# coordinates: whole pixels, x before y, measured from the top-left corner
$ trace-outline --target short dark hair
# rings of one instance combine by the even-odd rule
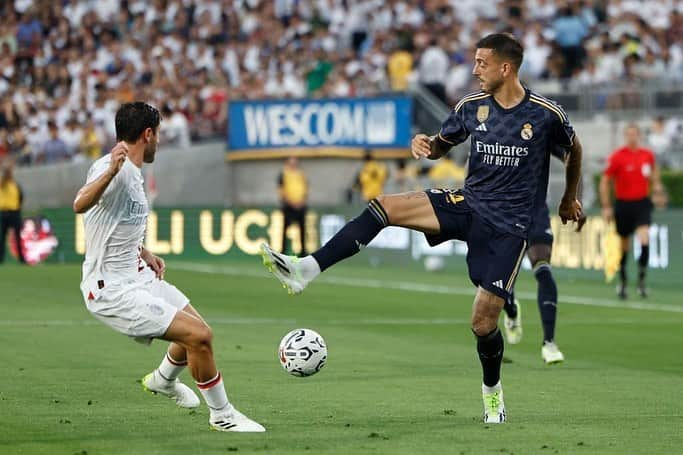
[[[115,125],[117,140],[122,140],[131,143],[136,142],[147,128],[156,129],[159,125],[161,120],[161,116],[159,112],[155,107],[143,102],[135,102],[131,103],[126,103],[121,106],[117,112],[115,118]]]
[[[523,48],[519,41],[512,35],[507,33],[497,33],[488,35],[477,42],[476,48],[492,49],[494,53],[505,59],[509,60],[518,71],[523,61]]]

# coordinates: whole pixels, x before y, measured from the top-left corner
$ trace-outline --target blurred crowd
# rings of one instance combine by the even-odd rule
[[[114,113],[120,103],[142,98],[162,108],[164,140],[185,146],[194,140],[226,134],[227,100],[314,96],[359,96],[404,89],[419,82],[444,102],[452,102],[471,88],[471,59],[477,39],[492,31],[510,31],[525,44],[525,62],[521,72],[526,80],[564,81],[580,86],[638,80],[683,80],[683,0],[486,0],[80,0],[16,0],[0,2],[0,157],[12,154],[21,165],[96,158],[114,142]]]

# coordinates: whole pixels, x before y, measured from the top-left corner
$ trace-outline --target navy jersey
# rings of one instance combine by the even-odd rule
[[[439,133],[440,139],[451,145],[457,145],[471,136],[471,144],[468,173],[463,190],[469,206],[488,222],[501,231],[525,238],[529,227],[531,212],[540,191],[544,200],[547,190],[550,152],[557,147],[568,149],[573,144],[574,131],[563,109],[555,103],[525,88],[525,97],[522,102],[510,109],[502,108],[489,93],[480,92],[463,97],[443,124]]]
[[[538,217],[538,212],[544,212],[547,217],[548,209],[546,204],[547,194],[547,189],[549,181],[549,173],[545,173],[545,178],[540,180],[534,206],[532,210],[532,218]],[[550,149],[550,155],[558,159],[564,163],[567,157],[569,152],[566,148],[556,146]],[[547,160],[550,161],[550,156]]]

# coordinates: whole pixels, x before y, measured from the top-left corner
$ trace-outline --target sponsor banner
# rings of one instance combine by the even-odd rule
[[[146,247],[156,254],[185,260],[234,259],[258,254],[260,242],[268,242],[277,250],[281,250],[282,242],[283,216],[280,210],[256,208],[252,209],[194,208],[171,209],[154,209],[148,218]],[[598,216],[590,216],[581,233],[575,233],[572,224],[563,225],[558,217],[552,217],[551,224],[555,238],[553,248],[552,265],[556,268],[609,274],[619,262],[619,240],[612,225],[608,225]],[[457,241],[446,242],[433,248],[428,245],[422,234],[401,228],[392,227],[383,230],[357,258],[373,263],[386,262],[404,264],[416,261],[424,262],[426,258],[441,257],[449,263],[464,265],[467,252],[467,244]],[[665,212],[655,212],[650,234],[650,266],[654,271],[675,272],[683,267],[683,258],[679,253],[683,247],[683,210],[670,210]],[[52,255],[54,261],[80,261],[85,250],[85,241],[81,215],[74,215],[70,209],[44,210],[51,221],[52,228],[59,241],[56,255]],[[309,212],[306,220],[307,228],[306,251],[313,251],[332,237],[358,210],[345,207],[338,209],[325,209]],[[290,226],[287,232],[288,243],[295,254],[301,251],[297,226]],[[635,240],[631,253],[633,260],[639,256],[640,247]]]
[[[257,149],[307,148],[408,148],[410,143],[412,101],[409,97],[401,96],[389,97],[266,101],[238,101],[229,103],[228,147],[230,151]]]
[[[21,246],[25,261],[30,265],[34,265],[44,261],[54,252],[58,245],[57,237],[54,235],[51,223],[45,216],[35,216],[23,219],[20,235]],[[14,258],[18,259],[18,246],[14,235],[8,235],[10,253]]]

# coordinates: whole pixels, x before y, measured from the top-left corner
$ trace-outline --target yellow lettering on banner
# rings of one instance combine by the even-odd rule
[[[258,253],[260,248],[260,244],[269,240],[264,237],[259,237],[252,240],[248,235],[248,230],[251,225],[256,225],[265,228],[268,224],[268,217],[264,212],[257,210],[247,210],[236,219],[235,223],[234,236],[236,246],[246,254],[254,255]]]
[[[586,222],[581,234],[583,248],[582,255],[582,265],[584,269],[589,269],[602,270],[604,266],[604,259],[602,245],[602,239],[605,234],[605,225],[603,220],[598,217],[590,217]]]
[[[170,241],[158,239],[158,217],[155,211],[151,211],[148,216],[145,243],[145,248],[155,254],[159,254],[163,255],[170,254],[171,250],[171,246]]]
[[[85,254],[86,249],[85,246],[85,237],[83,215],[81,214],[76,214],[75,219],[75,249],[76,253],[81,255]]]
[[[317,213],[309,211],[306,216],[306,240],[305,238],[307,252],[312,252],[318,250],[318,218]]]
[[[179,210],[173,210],[171,213],[171,252],[174,254],[179,255],[183,253],[184,249],[184,214]]]
[[[284,218],[283,214],[281,210],[276,210],[271,213],[270,221],[270,225],[268,229],[268,233],[270,240],[269,245],[276,251],[282,251],[283,246],[282,243],[282,232],[284,224]]]
[[[233,228],[234,216],[231,211],[223,211],[221,215],[220,226],[220,236],[217,241],[213,237],[213,214],[208,210],[204,210],[200,213],[199,224],[199,231],[200,243],[204,250],[213,255],[220,255],[229,251],[233,243]]]
[[[270,246],[277,251],[282,251],[283,247],[282,242],[282,231],[284,227],[284,218],[281,210],[276,210],[271,213],[270,222],[268,233],[270,240]],[[309,252],[315,251],[318,247],[318,230],[317,228],[318,216],[316,212],[308,211],[305,218],[306,228],[306,251]],[[293,254],[301,254],[302,251],[300,239],[299,226],[296,224],[289,226],[286,234],[291,246],[291,250]]]

